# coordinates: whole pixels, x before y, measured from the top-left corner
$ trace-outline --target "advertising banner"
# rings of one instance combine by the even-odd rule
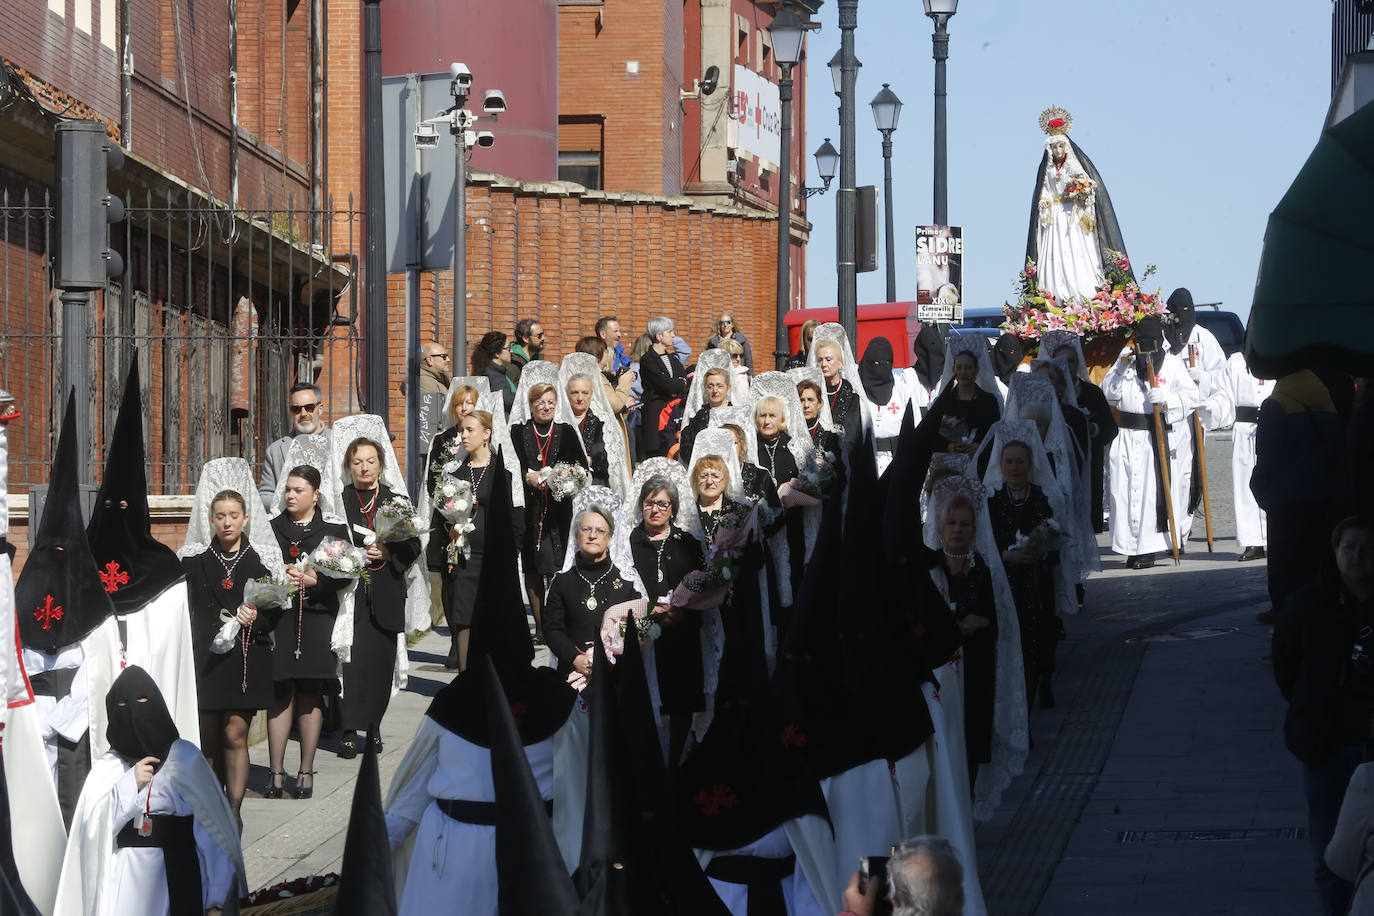
[[[916,262],[918,319],[923,322],[961,322],[963,318],[962,245],[962,231],[960,227],[931,226],[917,226],[916,231]]]

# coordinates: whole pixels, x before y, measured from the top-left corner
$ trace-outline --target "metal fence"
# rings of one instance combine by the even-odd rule
[[[126,219],[112,230],[112,246],[124,256],[125,272],[90,299],[88,326],[90,381],[89,480],[98,481],[108,431],[112,428],[130,361],[139,359],[151,492],[169,494],[191,493],[201,465],[211,457],[242,456],[257,465],[270,442],[288,431],[287,391],[294,381],[315,381],[331,414],[337,417],[357,409],[359,342],[356,278],[362,223],[353,203],[314,210],[285,206],[218,208],[189,192],[177,198],[146,195],[125,199]],[[70,380],[61,362],[62,309],[50,266],[58,225],[46,187],[6,179],[0,169],[0,385],[17,398],[24,417],[10,427],[9,487],[17,492],[46,481]]]

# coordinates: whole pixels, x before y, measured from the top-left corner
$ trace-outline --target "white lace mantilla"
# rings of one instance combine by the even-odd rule
[[[748,403],[748,387],[746,379],[733,371],[732,358],[724,349],[712,348],[704,351],[698,359],[685,402],[682,423],[684,427],[705,404],[704,386],[707,371],[713,369],[723,369],[729,380],[730,390],[726,400],[729,405],[739,406]]]
[[[558,388],[560,404],[567,401],[566,393],[568,384],[577,376],[586,377],[590,384],[591,398],[589,409],[601,422],[603,443],[607,454],[610,487],[625,500],[631,498],[631,477],[626,445],[620,424],[607,396],[599,364],[591,354],[576,352],[565,356],[559,368]],[[575,419],[570,419],[571,424],[581,437],[580,426]],[[584,452],[588,452],[585,441],[583,443]]]
[[[270,574],[277,579],[284,579],[285,573],[280,548],[260,499],[254,499],[257,489],[249,463],[244,458],[228,457],[209,460],[202,468],[189,518],[185,542],[176,555],[184,559],[204,552],[215,539],[210,519],[213,498],[218,492],[229,491],[236,493],[243,499],[248,517],[244,533]]]
[[[977,386],[995,396],[999,409],[1003,408],[1004,401],[992,363],[988,339],[980,333],[953,331],[949,336],[946,346],[945,361],[939,384],[932,394],[932,398],[937,397],[952,383],[953,378],[954,360],[959,354],[968,353],[977,360],[978,366]]]

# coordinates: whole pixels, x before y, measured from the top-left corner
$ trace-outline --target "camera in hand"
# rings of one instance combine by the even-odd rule
[[[876,916],[891,916],[893,908],[888,891],[888,865],[889,857],[884,856],[861,857],[859,866],[860,878],[859,890],[866,895],[870,886],[877,885],[876,895],[872,913]]]

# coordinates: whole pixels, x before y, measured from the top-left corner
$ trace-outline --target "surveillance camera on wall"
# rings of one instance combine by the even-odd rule
[[[418,125],[414,135],[415,147],[420,150],[429,150],[437,148],[439,137],[438,133],[432,124],[422,122]]]
[[[506,100],[502,91],[498,89],[490,89],[485,92],[483,103],[483,109],[486,114],[498,115],[505,112],[507,108]]]
[[[495,142],[494,135],[489,131],[481,131],[477,133],[476,141],[477,146],[484,149],[493,147]]]
[[[455,62],[450,65],[450,77],[455,86],[465,91],[471,87],[473,82],[473,77],[471,72],[466,65],[460,62]]]
[[[702,79],[699,82],[699,89],[701,96],[709,96],[718,88],[720,70],[718,66],[712,65],[706,69]]]

